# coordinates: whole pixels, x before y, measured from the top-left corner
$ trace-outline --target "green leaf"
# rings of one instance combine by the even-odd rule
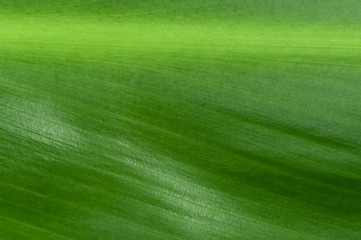
[[[0,0],[0,240],[98,239],[153,240],[170,239],[209,240],[218,239],[247,240],[361,240],[361,46],[361,2],[349,0],[274,0],[234,0],[116,1],[104,0],[84,1],[57,0],[11,1]]]

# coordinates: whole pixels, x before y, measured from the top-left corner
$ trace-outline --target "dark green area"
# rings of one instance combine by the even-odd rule
[[[361,3],[357,0],[288,0],[182,0],[176,0],[172,1],[166,0],[135,0],[131,1],[125,0],[77,0],[73,1],[65,0],[40,0],[30,1],[18,0],[8,1],[0,0],[1,11],[8,13],[17,13],[31,15],[43,14],[47,15],[51,14],[81,16],[90,14],[105,18],[130,18],[134,19],[141,18],[162,19],[166,18],[181,21],[197,20],[202,21],[218,20],[220,19],[232,21],[251,21],[258,20],[266,22],[271,21],[281,22],[284,21],[320,22],[325,23],[335,22],[339,23],[352,22],[360,23],[361,19]]]

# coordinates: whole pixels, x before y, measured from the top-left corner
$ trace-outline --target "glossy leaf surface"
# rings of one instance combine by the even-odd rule
[[[72,1],[68,0],[0,1],[0,240],[98,239],[153,240],[169,239],[300,240],[360,240],[361,235],[361,1],[255,0],[197,0]]]

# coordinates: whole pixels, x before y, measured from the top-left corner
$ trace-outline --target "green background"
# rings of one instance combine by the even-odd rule
[[[279,240],[360,240],[361,235],[361,2],[357,0],[173,0],[136,0],[118,1],[104,0],[10,1],[0,0],[0,240],[60,239],[101,240],[194,239]]]

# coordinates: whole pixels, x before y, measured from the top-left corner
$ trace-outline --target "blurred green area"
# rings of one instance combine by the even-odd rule
[[[252,21],[256,20],[269,21],[293,21],[302,22],[306,21],[335,22],[360,22],[361,18],[361,3],[357,0],[291,0],[181,0],[135,0],[131,1],[125,0],[77,0],[73,1],[67,0],[35,0],[31,1],[21,0],[14,0],[10,1],[0,0],[1,12],[10,13],[19,13],[29,15],[67,15],[80,16],[90,14],[91,16],[98,15],[103,17],[148,18],[173,19],[178,21],[187,20],[199,20],[204,21],[224,19],[233,21],[248,20]]]

